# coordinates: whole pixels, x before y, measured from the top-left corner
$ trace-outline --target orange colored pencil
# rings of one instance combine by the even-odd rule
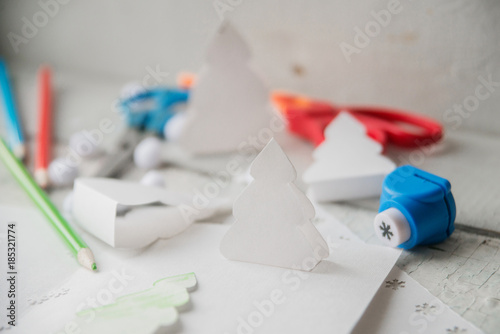
[[[34,178],[40,186],[40,187],[45,188],[49,186],[48,167],[50,158],[51,142],[51,111],[52,107],[51,84],[51,75],[50,68],[46,66],[42,66],[39,71],[38,76],[39,98],[38,113],[38,127],[36,147],[35,168]]]

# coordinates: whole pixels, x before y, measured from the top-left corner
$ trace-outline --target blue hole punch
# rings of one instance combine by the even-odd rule
[[[375,218],[374,225],[377,236],[387,245],[406,249],[410,249],[418,245],[435,244],[443,241],[449,237],[454,230],[454,223],[456,215],[456,208],[449,181],[445,179],[409,165],[397,168],[385,178],[380,203],[379,212]]]
[[[175,111],[174,106],[178,104],[187,102],[190,93],[187,90],[161,87],[154,87],[141,92],[121,101],[119,105],[129,127],[136,128],[147,131],[153,132],[158,135],[162,136],[165,124],[175,115]]]

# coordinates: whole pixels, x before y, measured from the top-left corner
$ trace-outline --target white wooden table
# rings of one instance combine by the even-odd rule
[[[404,252],[398,263],[399,266],[458,313],[488,333],[499,332],[500,322],[500,240],[494,237],[456,230],[450,239],[441,244]],[[431,154],[421,157],[415,153],[391,150],[387,153],[399,164],[413,155],[415,165],[449,179],[457,204],[457,224],[500,232],[500,179],[498,175],[500,140],[499,136],[463,131],[448,131],[445,141]],[[111,106],[123,83],[119,80],[95,81],[85,77],[59,74],[56,79],[58,87],[56,102],[56,125],[55,136],[59,145],[55,154],[64,154],[64,146],[72,132],[85,128],[94,129],[102,118],[109,118],[119,127],[121,122]],[[372,220],[377,210],[378,199],[371,199],[346,203],[327,204],[326,208],[365,241],[378,244],[372,228]],[[14,73],[16,90],[24,123],[30,140],[34,137],[36,125],[36,102],[33,69],[16,69]],[[0,166],[0,204],[31,205],[30,200],[18,187],[4,168]],[[288,138],[283,145],[300,175],[311,162],[311,147],[297,139]],[[193,174],[172,169],[165,171],[167,184],[174,187],[191,186],[187,180],[193,180]],[[52,191],[51,196],[60,207],[68,189]],[[132,169],[125,178],[138,180],[144,172]],[[104,146],[111,145],[118,131],[105,138]],[[204,178],[200,176],[197,182],[203,182]],[[1,124],[0,131],[3,135],[4,128]],[[298,187],[305,187],[299,180]],[[237,192],[237,186],[230,191]]]

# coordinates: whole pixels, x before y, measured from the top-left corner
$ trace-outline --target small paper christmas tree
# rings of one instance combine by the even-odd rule
[[[120,334],[127,333],[143,333],[148,334],[169,332],[179,320],[179,310],[185,309],[190,300],[189,292],[194,290],[198,284],[194,272],[161,279],[155,282],[153,287],[117,298],[115,302],[107,305],[89,309],[77,313],[77,317],[74,322],[82,324],[79,333],[87,334],[100,333]],[[87,320],[92,316],[92,321]]]
[[[250,173],[254,179],[235,201],[233,208],[233,214],[236,220],[221,242],[221,252],[227,259],[249,262],[294,269],[310,270],[329,254],[328,246],[311,221],[315,215],[314,207],[305,195],[297,188],[293,182],[296,178],[296,171],[291,163],[276,141],[272,139],[252,163]]]
[[[347,112],[342,112],[325,128],[325,141],[313,152],[314,162],[304,174],[303,179],[310,186],[309,191],[312,197],[318,201],[331,201],[348,200],[376,196],[380,195],[384,178],[396,167],[392,161],[382,155],[382,145],[369,137],[363,124],[358,121]]]
[[[191,93],[187,111],[187,118],[179,139],[180,145],[192,153],[197,154],[223,153],[237,150],[240,144],[248,140],[248,136],[255,136],[261,129],[269,127],[272,114],[268,90],[249,64],[251,56],[248,47],[232,25],[225,23],[219,30],[207,51],[207,62],[198,77]]]

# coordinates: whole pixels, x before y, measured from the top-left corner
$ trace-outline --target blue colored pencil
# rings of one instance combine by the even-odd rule
[[[0,95],[3,105],[8,133],[9,143],[11,149],[18,159],[23,160],[26,154],[26,149],[19,119],[17,114],[17,110],[11,87],[9,80],[9,74],[5,62],[0,58]]]

